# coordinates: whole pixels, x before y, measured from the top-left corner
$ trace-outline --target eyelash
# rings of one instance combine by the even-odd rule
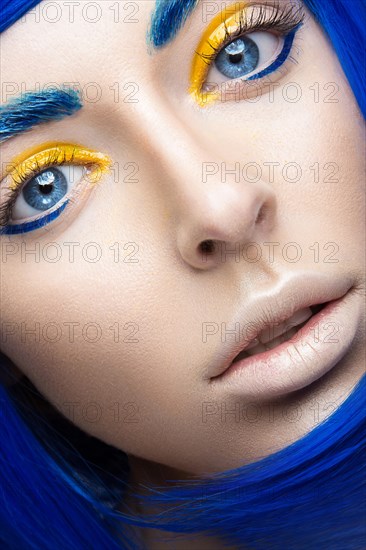
[[[210,65],[214,60],[220,51],[224,48],[231,42],[236,39],[249,32],[269,30],[277,30],[280,34],[285,35],[292,31],[296,31],[298,27],[302,24],[306,14],[300,6],[295,9],[291,4],[286,11],[281,10],[278,5],[272,7],[274,10],[270,19],[268,19],[268,8],[260,4],[258,13],[252,13],[249,20],[245,17],[244,12],[240,12],[239,19],[239,26],[234,32],[230,33],[225,24],[225,38],[218,48],[210,44],[215,53],[211,54],[201,54],[197,52],[204,60],[208,59]]]
[[[0,235],[5,235],[20,234],[29,232],[45,226],[59,217],[66,207],[77,203],[82,190],[81,187],[88,169],[96,166],[96,162],[81,162],[74,156],[78,147],[74,147],[71,154],[66,152],[66,150],[60,151],[60,147],[50,151],[48,157],[39,164],[37,157],[33,161],[35,165],[32,170],[24,175],[18,171],[15,176],[12,176],[13,181],[16,185],[16,189],[9,188],[8,197],[5,203],[0,206]],[[17,224],[9,224],[16,201],[25,185],[34,177],[48,168],[52,167],[63,166],[74,164],[84,166],[86,170],[80,181],[72,190],[70,196],[66,194],[64,198],[47,213],[34,218],[28,222]]]
[[[258,5],[253,4],[256,10],[252,11],[248,18],[246,11],[240,11],[239,16],[238,27],[235,31],[230,32],[224,23],[225,38],[217,48],[211,42],[207,42],[214,52],[211,54],[196,52],[209,67],[214,62],[218,55],[225,47],[236,39],[250,32],[270,30],[275,31],[286,38],[282,51],[269,67],[267,67],[255,75],[248,78],[239,78],[234,80],[243,81],[258,79],[279,68],[289,56],[295,35],[297,31],[303,24],[305,17],[305,13],[302,7],[291,4],[286,9],[280,8],[278,4],[272,6]],[[268,9],[273,10],[268,18]]]

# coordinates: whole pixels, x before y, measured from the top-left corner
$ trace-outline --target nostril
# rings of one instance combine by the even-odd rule
[[[213,240],[206,240],[199,244],[199,251],[203,254],[213,254],[213,253],[215,249],[215,244]]]
[[[267,209],[266,205],[261,205],[263,206],[259,209],[255,222],[255,224],[257,224],[261,222],[265,219],[267,213]]]

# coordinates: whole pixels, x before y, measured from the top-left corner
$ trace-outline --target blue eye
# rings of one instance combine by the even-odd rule
[[[25,186],[22,191],[25,202],[32,207],[38,210],[46,210],[52,207],[64,197],[68,189],[67,179],[60,169],[54,167],[52,168],[48,168],[30,180]],[[17,208],[15,206],[13,213],[13,219],[16,219],[16,212]]]
[[[4,235],[19,234],[30,232],[47,225],[58,217],[63,211],[67,205],[69,201],[67,199],[58,209],[42,217],[32,221],[20,224],[13,224],[0,228],[0,235]]]
[[[249,81],[261,78],[277,70],[286,60],[290,54],[295,35],[298,27],[284,36],[278,35],[265,31],[257,31],[237,38],[222,48],[216,56],[212,67],[209,71],[207,78],[211,84],[222,84],[228,80],[234,80],[238,78]]]
[[[234,79],[245,75],[252,72],[258,66],[259,60],[259,49],[256,43],[248,37],[243,37],[235,40],[226,46],[219,54],[215,60],[215,65],[221,74]]]

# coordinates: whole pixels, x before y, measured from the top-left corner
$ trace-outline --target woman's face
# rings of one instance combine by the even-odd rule
[[[331,45],[308,12],[292,43],[282,38],[280,25],[229,39],[220,47],[223,20],[228,32],[238,28],[227,19],[234,13],[243,13],[242,24],[273,16],[275,3],[269,0],[234,5],[234,12],[225,11],[232,2],[201,0],[173,40],[157,51],[147,46],[146,33],[156,2],[50,4],[44,2],[2,35],[2,105],[23,93],[65,85],[82,89],[82,108],[68,116],[39,125],[1,144],[1,167],[38,154],[41,175],[19,193],[10,225],[48,214],[38,198],[58,190],[61,201],[71,180],[72,155],[64,167],[47,173],[44,150],[69,151],[76,144],[82,151],[73,174],[82,174],[89,149],[95,164],[112,163],[96,184],[86,177],[78,187],[82,190],[54,221],[28,232],[1,235],[1,349],[56,407],[82,429],[134,456],[182,471],[199,474],[237,467],[280,449],[308,432],[340,405],[363,374],[364,202],[363,119]],[[290,13],[294,27],[299,5],[282,0],[277,17]],[[216,379],[244,347],[250,347],[244,360]],[[2,178],[1,206],[8,202],[9,175]],[[205,57],[208,39],[221,52],[216,60]],[[271,71],[256,79],[245,80],[267,68]],[[327,303],[316,318],[316,305]]]

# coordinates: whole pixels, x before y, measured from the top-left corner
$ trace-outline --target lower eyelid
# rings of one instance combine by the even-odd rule
[[[27,233],[43,227],[47,225],[59,217],[68,204],[70,200],[66,200],[64,203],[55,210],[48,214],[46,214],[40,218],[35,219],[35,220],[19,224],[9,225],[3,228],[0,228],[0,235],[10,235]]]
[[[10,235],[28,233],[42,228],[46,230],[52,222],[52,229],[56,228],[55,223],[66,224],[70,218],[83,208],[86,201],[96,185],[92,181],[92,185],[85,181],[85,175],[69,193],[49,210],[37,216],[19,223],[10,224],[0,229],[0,235],[6,234]]]
[[[283,65],[288,58],[290,54],[293,44],[296,32],[297,31],[293,31],[285,37],[283,47],[281,51],[274,61],[267,67],[261,71],[256,75],[248,78],[248,80],[252,80],[261,78],[273,72],[278,68]]]

